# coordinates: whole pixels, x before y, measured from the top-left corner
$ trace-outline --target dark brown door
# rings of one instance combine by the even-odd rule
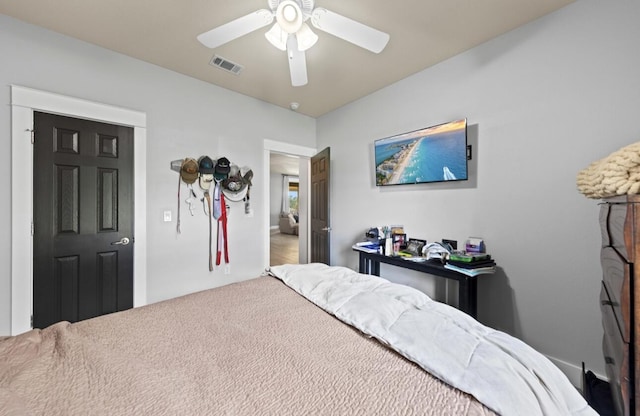
[[[330,148],[326,148],[316,155],[311,158],[311,213],[310,217],[311,221],[311,262],[316,262],[330,264],[330,219],[329,215],[330,175]]]
[[[133,307],[133,128],[34,112],[34,153],[33,306],[33,328],[42,328],[62,320],[73,322]]]

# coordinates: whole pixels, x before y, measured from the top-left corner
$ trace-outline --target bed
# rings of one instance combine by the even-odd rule
[[[461,311],[433,301],[419,291],[339,267],[313,264],[276,266],[258,278],[72,324],[65,322],[0,340],[0,415],[46,414],[51,415],[347,415],[490,415],[499,414],[596,415],[574,387],[544,356],[506,334],[486,328]]]

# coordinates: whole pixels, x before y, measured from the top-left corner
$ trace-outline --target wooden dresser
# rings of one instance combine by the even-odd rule
[[[600,222],[602,237],[601,262],[603,273],[603,278],[600,299],[604,332],[603,349],[607,375],[610,381],[614,401],[618,415],[640,415],[640,349],[638,341],[640,320],[640,195],[607,198],[602,201],[600,212]]]

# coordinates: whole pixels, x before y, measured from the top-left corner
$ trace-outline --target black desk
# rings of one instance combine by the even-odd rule
[[[380,263],[384,263],[441,277],[458,281],[458,308],[464,312],[475,318],[477,317],[477,276],[470,276],[447,269],[440,263],[431,261],[417,262],[400,257],[387,256],[376,253],[371,253],[355,250],[359,252],[359,273],[370,274],[380,276]]]

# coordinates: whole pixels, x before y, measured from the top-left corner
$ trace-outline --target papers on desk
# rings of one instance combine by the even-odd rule
[[[426,262],[427,260],[427,258],[425,257],[409,257],[405,259],[407,260],[419,263]]]
[[[353,245],[352,249],[369,253],[379,253],[379,249],[380,245],[378,243],[366,241],[367,242],[359,242]]]
[[[482,274],[490,274],[495,273],[495,265],[493,266],[473,268],[467,268],[459,267],[448,263],[443,266],[447,269],[455,271],[464,274],[468,276],[476,276]]]

